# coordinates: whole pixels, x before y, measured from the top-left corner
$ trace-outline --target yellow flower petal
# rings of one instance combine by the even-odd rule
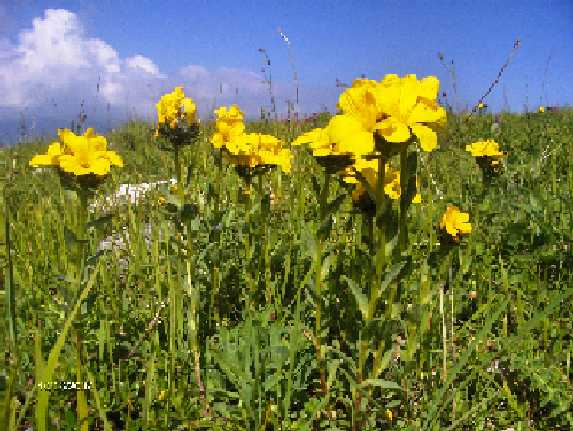
[[[123,161],[122,159],[116,152],[112,151],[107,151],[103,152],[102,157],[106,158],[111,163],[109,164],[113,165],[120,167],[123,167]]]
[[[418,93],[420,97],[430,100],[435,100],[437,97],[439,89],[439,80],[434,76],[429,76],[424,78],[419,81],[419,86]]]
[[[53,165],[53,160],[52,156],[48,155],[35,155],[29,162],[30,167],[31,166],[44,166]]]
[[[433,130],[426,126],[418,124],[415,124],[411,126],[412,131],[418,138],[422,149],[427,152],[433,151],[437,146],[437,134]]]
[[[97,158],[89,167],[90,171],[95,174],[98,175],[106,175],[109,173],[110,169],[110,162],[108,159],[104,158]]]
[[[404,124],[391,117],[378,123],[375,127],[377,131],[386,141],[396,143],[407,142],[411,135],[409,128]]]
[[[418,83],[415,75],[409,75],[402,80],[402,85],[399,104],[400,108],[400,112],[404,114],[410,112],[415,106],[418,95]]]

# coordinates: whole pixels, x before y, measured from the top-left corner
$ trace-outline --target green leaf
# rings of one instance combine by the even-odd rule
[[[78,239],[75,233],[71,230],[65,226],[64,227],[64,236],[66,244],[66,245],[70,246],[71,245],[75,245],[84,243],[88,244],[88,240],[82,239]]]
[[[343,275],[342,280],[347,282],[353,294],[358,306],[364,320],[366,320],[368,313],[368,301],[367,297],[356,283],[345,275]]]
[[[389,271],[387,271],[382,282],[380,291],[384,291],[390,283],[394,281],[398,276],[403,267],[404,267],[408,261],[404,260],[402,261],[397,263],[393,265],[392,266]]]
[[[321,188],[316,177],[314,176],[311,177],[311,178],[313,190],[315,194],[316,197],[320,196]]]
[[[334,214],[339,208],[342,202],[343,202],[347,195],[346,193],[342,193],[339,195],[332,201],[327,205],[327,214]]]
[[[396,382],[380,379],[366,379],[358,386],[361,387],[368,387],[370,386],[379,387],[383,389],[404,391],[403,390]]]
[[[336,259],[336,254],[334,253],[330,253],[324,260],[322,263],[321,268],[321,279],[324,279],[328,274],[332,266]]]
[[[495,309],[487,313],[489,315],[482,328],[476,335],[474,341],[468,345],[459,358],[455,366],[449,369],[446,382],[436,391],[432,398],[426,419],[423,429],[433,429],[431,425],[439,418],[439,411],[443,409],[445,403],[442,402],[442,399],[448,390],[451,384],[461,371],[465,368],[468,361],[473,356],[477,346],[485,340],[490,332],[494,323],[497,322],[501,314],[507,308],[508,300],[506,299],[495,304],[493,301],[485,307],[491,309],[496,305]]]
[[[109,252],[111,250],[100,250],[95,253],[95,254],[91,256],[86,259],[86,265],[89,266],[95,265],[98,260],[105,252]]]
[[[417,163],[417,152],[410,152],[407,157],[407,165],[408,173],[406,189],[406,208],[409,207],[417,191],[416,177]]]
[[[181,211],[181,219],[185,222],[191,221],[191,220],[195,218],[198,213],[198,206],[194,204],[185,203]]]
[[[113,219],[113,215],[111,214],[107,214],[105,215],[100,217],[87,223],[86,227],[89,229],[93,227],[94,228],[99,231],[103,231],[107,228],[108,228]]]
[[[330,234],[333,222],[331,215],[327,215],[322,221],[319,228],[317,230],[317,236],[320,241],[323,241],[327,239]]]
[[[192,176],[193,170],[193,166],[191,162],[188,166],[187,170],[186,185],[187,186],[190,184]]]
[[[376,200],[376,193],[364,175],[359,171],[355,171],[355,175],[362,185],[366,190],[370,198],[375,202]]]

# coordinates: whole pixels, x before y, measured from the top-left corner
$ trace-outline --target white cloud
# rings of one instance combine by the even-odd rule
[[[81,103],[88,116],[88,124],[108,124],[110,115],[117,120],[123,120],[127,112],[150,118],[155,117],[155,105],[160,95],[171,90],[175,85],[183,85],[186,91],[197,103],[200,115],[210,114],[215,106],[237,102],[248,116],[256,116],[262,106],[270,106],[268,88],[263,82],[262,74],[238,68],[222,67],[210,70],[199,64],[186,65],[170,76],[163,73],[151,59],[140,54],[123,58],[115,48],[105,41],[88,35],[76,13],[63,9],[46,9],[42,17],[33,18],[31,27],[18,31],[15,41],[0,37],[0,121],[19,118],[23,115],[33,119],[49,118],[60,127],[68,126],[71,119],[77,118]],[[278,112],[286,112],[286,98],[293,92],[291,86],[273,82],[273,88]]]
[[[0,41],[0,92],[3,96],[0,100],[0,107],[21,109],[41,107],[50,100],[54,100],[63,105],[79,106],[81,100],[97,100],[114,105],[123,105],[129,103],[137,108],[149,104],[151,95],[147,87],[157,87],[165,77],[151,59],[139,55],[122,59],[114,48],[101,39],[87,37],[77,15],[64,9],[49,9],[44,12],[44,16],[33,20],[31,28],[20,32],[16,44],[12,44],[6,40]]]
[[[164,78],[166,76],[159,72],[158,67],[148,58],[140,55],[136,55],[131,57],[126,60],[126,65],[130,68],[135,69],[139,69],[148,74],[153,76],[158,77]]]

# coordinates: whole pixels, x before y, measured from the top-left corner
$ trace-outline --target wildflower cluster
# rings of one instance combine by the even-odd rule
[[[440,222],[440,228],[446,231],[455,242],[459,242],[460,239],[460,235],[471,233],[471,223],[469,223],[469,214],[460,211],[459,208],[453,205],[448,205],[446,212],[444,213]]]
[[[96,135],[93,128],[89,128],[83,135],[76,135],[68,129],[58,129],[59,140],[49,145],[47,154],[35,155],[29,163],[30,166],[53,166],[58,168],[60,173],[65,177],[71,177],[76,179],[83,185],[95,185],[102,180],[110,171],[112,165],[122,167],[124,162],[116,152],[107,150],[107,141],[104,136]]]
[[[197,136],[198,132],[197,108],[192,98],[186,97],[182,87],[178,86],[173,91],[162,96],[156,105],[157,111],[158,126],[155,136],[157,137],[162,136],[166,138],[174,145],[184,145],[188,143]]]
[[[357,79],[339,98],[338,107],[342,113],[333,117],[325,128],[318,128],[299,136],[292,145],[309,144],[318,162],[326,160],[345,160],[348,165],[356,158],[372,153],[375,151],[390,154],[397,149],[390,144],[407,144],[415,135],[424,151],[431,151],[437,147],[437,135],[430,125],[441,125],[445,120],[447,111],[436,103],[439,86],[437,78],[431,76],[418,80],[415,75],[408,75],[402,78],[391,73],[379,82],[366,79]]]
[[[224,150],[227,157],[241,172],[248,176],[254,174],[257,170],[263,169],[279,165],[283,171],[290,172],[292,155],[290,150],[282,147],[282,142],[274,136],[256,133],[245,133],[245,127],[243,121],[243,115],[238,106],[233,105],[228,108],[223,106],[214,111],[216,116],[216,132],[212,137],[211,142],[215,148]]]
[[[237,105],[233,105],[228,108],[223,106],[214,111],[217,120],[216,123],[216,132],[213,136],[211,141],[214,147],[220,149],[227,144],[244,133],[245,128],[244,123],[244,115]]]
[[[500,159],[506,155],[499,150],[499,144],[489,138],[488,140],[483,141],[479,141],[466,145],[466,151],[470,152],[472,156],[476,157],[478,164],[486,176],[489,177],[499,173]]]
[[[347,183],[356,185],[352,193],[352,199],[355,205],[359,207],[362,211],[371,212],[375,210],[375,201],[370,195],[365,185],[357,178],[358,174],[365,178],[371,190],[375,190],[377,181],[378,167],[378,161],[374,159],[367,160],[363,158],[358,158],[353,165],[349,166],[345,169],[343,181]],[[401,194],[400,171],[393,168],[387,164],[385,168],[384,185],[384,193],[393,200],[400,199]],[[421,196],[418,192],[413,198],[412,203],[421,203]]]

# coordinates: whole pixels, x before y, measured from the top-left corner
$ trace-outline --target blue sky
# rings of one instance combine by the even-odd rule
[[[293,71],[289,59],[289,52],[300,79],[300,111],[311,113],[325,106],[333,112],[339,90],[335,84],[337,78],[346,84],[362,74],[377,80],[387,73],[437,75],[453,104],[452,79],[438,59],[438,51],[454,62],[458,89],[457,108],[475,103],[486,90],[510,52],[516,39],[521,40],[521,46],[498,86],[486,101],[494,111],[509,105],[510,110],[536,109],[539,104],[560,105],[573,103],[573,49],[573,0],[441,1],[248,1],[136,0],[60,1],[0,0],[0,82],[0,93],[8,94],[0,102],[0,119],[23,112],[49,116],[68,115],[70,110],[78,111],[82,99],[93,118],[104,115],[152,115],[154,100],[163,92],[180,83],[197,100],[204,115],[215,105],[236,101],[253,116],[260,106],[269,104],[267,91],[262,83],[263,56],[257,49],[264,48],[270,57],[272,78],[279,112],[286,111],[286,99],[294,99]],[[289,38],[290,46],[279,36],[278,27]]]

